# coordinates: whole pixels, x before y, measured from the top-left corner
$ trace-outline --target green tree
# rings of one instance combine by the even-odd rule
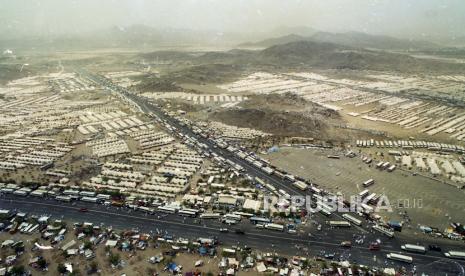
[[[18,275],[22,275],[25,273],[25,269],[24,266],[20,265],[22,266],[14,266],[11,270],[11,272],[10,270],[11,275],[20,276]]]
[[[42,269],[44,269],[47,265],[47,263],[45,259],[44,258],[40,258],[37,262],[37,265]]]
[[[92,249],[92,243],[89,241],[85,241],[84,243],[84,247],[85,251],[87,249]]]
[[[109,260],[112,265],[116,266],[118,265],[120,261],[120,257],[119,254],[115,254],[111,253],[109,257]]]
[[[63,265],[65,264],[59,263],[57,267],[57,271],[61,274],[63,274],[67,272],[67,270],[65,266]]]

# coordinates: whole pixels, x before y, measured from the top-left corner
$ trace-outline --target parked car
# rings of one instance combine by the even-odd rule
[[[350,241],[345,241],[341,242],[341,244],[342,247],[350,248],[352,246],[352,242]]]
[[[243,235],[246,233],[241,229],[235,229],[235,233],[238,234]]]
[[[369,245],[369,250],[376,251],[380,250],[380,244],[376,242],[374,242]]]

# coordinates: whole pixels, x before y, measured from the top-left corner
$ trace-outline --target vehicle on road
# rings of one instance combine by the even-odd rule
[[[79,212],[88,212],[88,209],[86,208],[81,208],[80,207]]]
[[[413,262],[413,258],[409,256],[404,255],[395,253],[390,253],[386,255],[388,259],[393,260],[394,260],[407,263],[411,263]]]
[[[460,259],[461,259],[465,260],[465,251],[449,251],[444,254],[444,255],[449,258]]]
[[[324,257],[327,259],[334,259],[335,255],[335,253],[326,253],[325,255],[324,253]]]
[[[341,241],[341,246],[346,248],[350,248],[352,246],[352,242],[350,241],[343,241],[342,243]]]
[[[442,250],[440,246],[436,245],[430,245],[429,244],[428,249],[432,251],[441,252]]]
[[[241,229],[235,229],[235,233],[238,234],[243,235],[246,233]]]
[[[230,231],[226,228],[220,228],[219,231],[223,233],[226,233]]]
[[[374,251],[379,251],[380,249],[380,244],[376,242],[372,242],[374,243],[370,243],[369,248],[369,250]]]
[[[401,246],[401,249],[406,251],[418,253],[426,253],[426,248],[423,246],[410,244],[406,244]]]

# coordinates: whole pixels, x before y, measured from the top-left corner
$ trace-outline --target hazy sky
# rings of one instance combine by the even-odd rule
[[[345,31],[350,30],[398,36],[445,36],[449,37],[465,35],[465,0],[260,0],[58,0],[0,0],[0,34],[29,32],[42,33],[83,32],[115,26],[126,26],[134,24],[143,24],[156,27],[203,29],[226,31],[268,31],[280,26],[307,26],[326,31]]]

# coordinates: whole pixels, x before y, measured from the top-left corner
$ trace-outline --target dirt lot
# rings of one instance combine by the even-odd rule
[[[443,183],[420,176],[414,176],[406,172],[399,170],[392,172],[380,171],[374,167],[374,164],[370,166],[364,163],[358,158],[328,159],[326,155],[336,153],[332,150],[297,149],[289,148],[282,148],[277,152],[264,156],[274,164],[290,172],[311,180],[329,190],[350,196],[363,190],[362,183],[372,177],[376,183],[368,189],[372,192],[387,195],[391,204],[395,207],[394,212],[381,214],[387,219],[400,219],[398,212],[404,209],[409,214],[412,228],[416,228],[418,224],[425,224],[443,229],[452,221],[460,221],[463,217],[463,211],[465,210],[464,191]],[[404,208],[399,208],[400,204],[404,204]],[[376,156],[379,161],[381,157]],[[451,216],[450,220],[446,215]]]
[[[119,255],[125,265],[122,269],[112,268],[109,262],[109,254],[103,245],[94,246],[95,258],[91,260],[86,260],[84,256],[77,256],[65,258],[60,250],[56,249],[31,252],[35,239],[39,238],[39,234],[33,235],[16,234],[12,235],[6,232],[0,232],[0,242],[8,239],[21,240],[25,243],[25,252],[19,259],[15,265],[22,265],[26,268],[31,270],[32,275],[58,275],[57,268],[58,264],[68,262],[72,263],[75,271],[79,271],[81,275],[86,275],[86,272],[92,262],[96,262],[100,271],[100,275],[149,275],[154,272],[162,273],[160,275],[171,275],[163,270],[165,264],[151,264],[147,261],[150,257],[158,255],[169,248],[165,246],[154,248],[149,248],[143,251],[125,252],[115,249],[111,249],[112,253]],[[195,271],[199,271],[204,273],[211,272],[215,275],[219,272],[218,266],[219,258],[202,257],[197,254],[182,253],[175,256],[166,258],[183,267],[182,272]],[[28,266],[29,259],[33,256],[39,255],[43,256],[49,265],[48,272],[36,270]],[[14,253],[13,249],[2,249],[0,258],[5,259],[5,257]],[[204,265],[197,268],[194,267],[195,262],[199,260],[204,260]],[[66,239],[61,243],[62,245],[74,238],[72,234],[68,234]],[[240,275],[255,275],[255,272],[245,272]],[[45,244],[41,239],[38,243]]]

